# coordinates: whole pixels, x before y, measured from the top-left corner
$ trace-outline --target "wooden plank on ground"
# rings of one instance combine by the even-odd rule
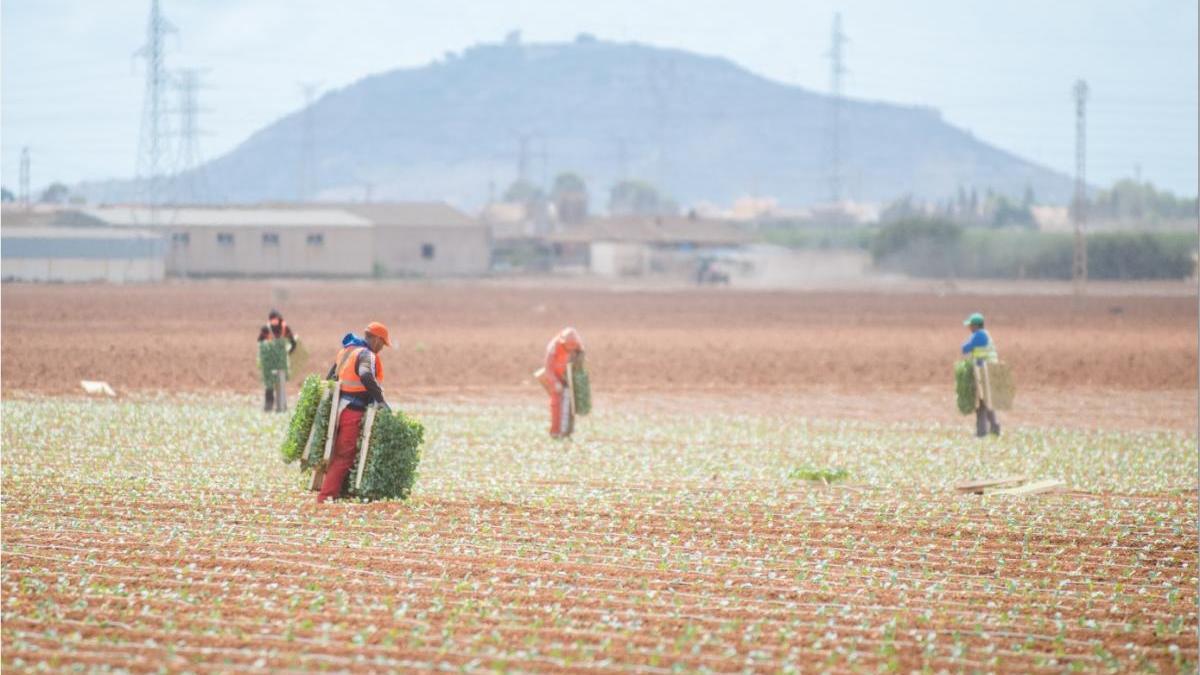
[[[1016,487],[1002,489],[987,493],[990,495],[1010,495],[1023,496],[1041,494],[1061,491],[1065,489],[1066,485],[1064,481],[1056,479],[1044,479]]]
[[[356,490],[361,489],[361,485],[368,456],[371,431],[378,409],[378,405],[370,405],[367,410],[363,426],[361,446],[357,460],[358,466],[354,485]]]
[[[1017,485],[1028,480],[1027,476],[1018,474],[994,478],[975,479],[957,482],[953,487],[960,492],[970,492],[978,494],[983,492],[987,488],[1004,487]]]

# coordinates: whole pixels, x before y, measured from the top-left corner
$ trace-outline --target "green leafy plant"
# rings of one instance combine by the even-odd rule
[[[582,362],[576,362],[571,365],[572,371],[572,379],[574,402],[574,408],[577,415],[584,416],[589,414],[592,407],[590,379],[588,372]]]
[[[369,443],[361,485],[354,487],[358,469],[358,459],[347,476],[347,494],[364,499],[406,499],[410,494],[416,478],[425,429],[421,423],[406,416],[400,411],[389,412],[381,409],[375,416],[369,439],[363,439],[360,428],[359,449],[365,440]]]
[[[806,467],[794,468],[789,475],[789,478],[830,483],[847,478],[850,473],[846,470],[841,468],[833,469],[818,469]]]
[[[258,343],[258,361],[265,387],[274,387],[278,382],[277,371],[288,372],[288,364],[287,341],[283,339],[275,339],[273,340],[265,340]]]
[[[974,368],[969,359],[964,359],[957,362],[954,369],[957,407],[960,413],[966,415],[975,412],[977,403],[977,395]]]
[[[300,449],[301,468],[306,470],[315,467],[324,459],[324,453],[325,441],[328,435],[330,417],[332,406],[336,404],[332,396],[328,397],[320,396],[312,424],[312,433],[314,437],[314,448],[306,462],[303,456],[303,444]]]
[[[287,434],[281,447],[282,460],[286,463],[291,463],[299,459],[303,452],[313,427],[315,417],[323,394],[328,388],[327,384],[322,379],[315,375],[310,375],[303,382],[288,429]]]

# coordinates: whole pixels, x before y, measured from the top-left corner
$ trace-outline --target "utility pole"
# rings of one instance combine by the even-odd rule
[[[176,202],[185,201],[195,202],[204,201],[207,196],[207,181],[200,166],[202,162],[198,139],[204,132],[198,127],[198,114],[204,110],[198,105],[198,90],[202,88],[200,81],[202,71],[198,69],[183,69],[178,72],[177,86],[180,98],[179,110],[181,146],[175,173],[176,177],[184,176],[182,186],[177,186],[174,197]]]
[[[146,61],[145,89],[136,174],[141,188],[151,209],[151,221],[157,221],[157,207],[162,199],[162,167],[168,136],[167,108],[164,104],[164,91],[169,82],[169,77],[165,68],[164,41],[167,34],[176,32],[176,28],[162,16],[159,0],[151,0],[151,9],[146,32],[146,43],[134,54]]]
[[[22,148],[20,159],[19,192],[19,199],[21,204],[27,209],[31,208],[30,185],[30,172],[31,162],[30,149],[27,145]]]
[[[315,174],[314,167],[315,147],[314,131],[315,123],[313,106],[319,86],[318,82],[297,83],[303,95],[304,101],[301,124],[299,175],[297,201],[304,202],[311,199],[315,190]]]
[[[840,11],[834,16],[830,51],[828,55],[831,62],[831,89],[830,93],[831,111],[831,123],[830,134],[831,150],[829,171],[830,191],[831,201],[836,204],[842,199],[841,137],[840,123],[842,102],[842,78],[846,71],[843,61],[843,46],[848,40],[842,31]]]
[[[1089,91],[1087,83],[1083,80],[1078,80],[1074,86],[1074,96],[1076,105],[1075,192],[1073,201],[1074,249],[1072,272],[1074,291],[1077,298],[1082,297],[1086,290],[1088,270],[1085,230],[1086,220],[1086,111],[1086,102]]]

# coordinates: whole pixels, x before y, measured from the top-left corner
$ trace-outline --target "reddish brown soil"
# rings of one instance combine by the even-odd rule
[[[392,388],[523,385],[538,364],[545,344],[557,329],[571,323],[582,330],[596,376],[608,389],[686,390],[690,388],[753,389],[765,386],[800,390],[829,387],[861,392],[883,387],[947,386],[949,368],[966,333],[960,322],[969,311],[984,310],[1004,358],[1013,364],[1024,388],[1093,388],[1143,391],[1197,388],[1196,297],[1092,297],[1076,310],[1070,297],[933,295],[850,292],[623,291],[534,289],[494,284],[459,285],[284,282],[268,283],[192,282],[147,286],[3,285],[3,378],[6,391],[76,392],[80,378],[109,380],[118,390],[252,390],[256,386],[254,338],[270,306],[278,306],[313,354],[307,371],[319,370],[332,359],[342,334],[377,319],[390,325],[397,349],[385,353]]]
[[[886,419],[953,419],[949,370],[966,332],[960,322],[969,311],[984,310],[1004,358],[1014,366],[1022,392],[1014,414],[1029,423],[1062,423],[1088,426],[1196,428],[1197,301],[1195,296],[1128,296],[1111,287],[1077,305],[1070,297],[1014,287],[1008,295],[846,291],[648,291],[539,287],[498,284],[259,282],[189,282],[148,286],[2,285],[2,360],[4,393],[77,393],[79,379],[107,380],[119,391],[253,391],[257,389],[254,339],[269,307],[279,307],[311,352],[304,372],[324,371],[346,330],[359,331],[371,319],[390,325],[396,349],[385,351],[387,389],[393,397],[454,395],[495,399],[537,392],[528,374],[538,366],[546,342],[557,329],[571,323],[583,332],[598,396],[617,406],[634,395],[716,399],[763,407],[782,401],[809,414]]]
[[[12,485],[5,500],[3,666],[98,664],[139,670],[249,666],[366,671],[457,666],[539,670],[661,668],[776,671],[790,664],[816,670],[912,669],[1026,672],[1067,667],[1174,670],[1196,659],[1196,556],[1189,496],[1147,497],[1139,514],[1118,499],[1061,497],[982,504],[977,499],[930,494],[902,513],[889,493],[866,493],[849,502],[841,492],[820,488],[761,492],[764,503],[740,501],[740,492],[691,493],[662,488],[630,500],[554,501],[531,485],[525,502],[496,502],[458,494],[411,504],[338,505],[318,510],[275,495],[208,494],[207,506],[131,501],[119,491],[100,488],[47,503],[34,486]],[[646,497],[691,503],[692,509],[662,508]]]

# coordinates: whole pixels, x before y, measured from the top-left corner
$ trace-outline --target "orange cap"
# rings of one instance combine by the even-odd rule
[[[391,346],[389,339],[389,333],[387,327],[378,322],[372,322],[368,324],[365,332],[370,335],[374,335],[382,340],[386,346]]]

